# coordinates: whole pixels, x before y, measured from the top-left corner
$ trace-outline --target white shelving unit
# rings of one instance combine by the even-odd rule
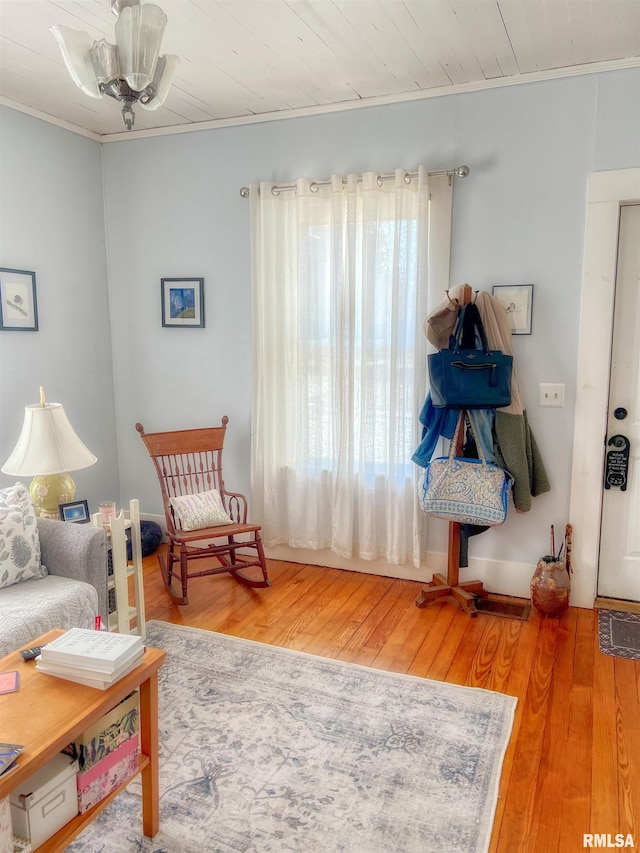
[[[109,613],[108,630],[126,634],[138,634],[144,639],[146,635],[146,626],[143,583],[139,504],[138,499],[132,499],[129,503],[129,510],[126,515],[123,508],[117,516],[111,519],[110,529],[106,529],[113,568],[113,573],[109,576],[108,585],[110,601],[115,599],[115,609]],[[129,580],[133,576],[134,606],[129,604]],[[129,531],[132,549],[132,560],[127,559],[127,531]],[[93,514],[93,523],[97,526],[101,526],[100,513]],[[136,626],[132,628],[132,623],[135,619]]]

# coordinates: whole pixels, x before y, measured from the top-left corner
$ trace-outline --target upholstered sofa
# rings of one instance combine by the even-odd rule
[[[108,616],[107,570],[106,536],[103,530],[88,524],[78,524],[31,517],[25,508],[26,520],[20,546],[26,550],[25,541],[36,551],[40,568],[25,579],[23,570],[18,580],[0,587],[0,656],[30,643],[51,628],[94,627],[94,618],[98,613],[106,623]],[[0,582],[4,575],[2,568],[17,550],[15,545],[7,545],[8,539],[0,529]],[[8,510],[0,501],[0,525],[4,524],[6,529],[20,514],[20,501]]]

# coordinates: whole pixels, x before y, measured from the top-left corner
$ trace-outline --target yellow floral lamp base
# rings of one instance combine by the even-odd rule
[[[30,485],[29,492],[37,516],[60,520],[59,505],[71,502],[75,495],[76,487],[74,482],[68,473],[49,475],[39,475],[34,477]]]

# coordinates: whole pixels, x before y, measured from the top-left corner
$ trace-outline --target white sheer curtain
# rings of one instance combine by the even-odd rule
[[[419,470],[410,457],[420,441],[418,415],[425,398],[427,345],[422,326],[426,315],[430,233],[446,233],[446,265],[450,222],[439,229],[430,222],[429,183],[426,168],[407,183],[404,170],[397,170],[394,180],[380,182],[375,173],[332,177],[330,186],[315,187],[309,180],[299,180],[294,189],[272,193],[273,184],[264,183],[251,186],[252,238],[253,405],[252,420],[252,515],[262,522],[265,545],[330,550],[344,558],[385,559],[388,563],[420,565],[425,519],[416,502]],[[450,213],[450,189],[444,208]]]

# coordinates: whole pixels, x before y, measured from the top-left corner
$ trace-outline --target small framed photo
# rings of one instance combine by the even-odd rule
[[[161,278],[162,327],[204,327],[204,278]]]
[[[532,331],[532,318],[533,284],[526,284],[522,285],[493,285],[491,294],[496,297],[504,304],[513,335],[530,335]]]
[[[35,272],[14,269],[0,268],[0,330],[33,331],[38,331],[38,322],[36,292],[36,281]]]
[[[62,521],[77,523],[87,523],[91,520],[87,500],[81,500],[59,505],[60,517]]]

